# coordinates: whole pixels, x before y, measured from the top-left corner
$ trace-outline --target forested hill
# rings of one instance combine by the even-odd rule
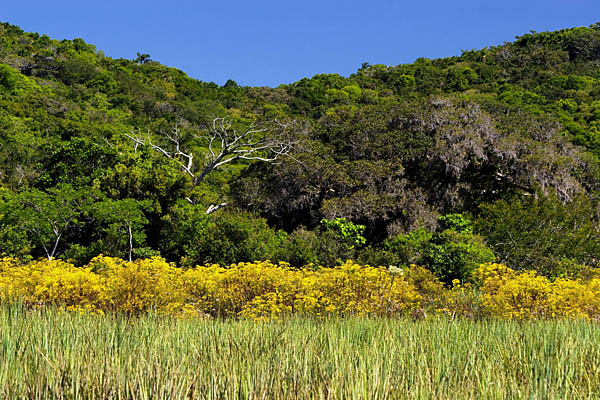
[[[423,264],[445,279],[466,278],[476,263],[493,260],[505,262],[514,268],[534,268],[552,276],[582,273],[599,262],[600,242],[597,193],[600,179],[600,25],[525,35],[505,45],[463,52],[460,56],[433,60],[422,58],[409,65],[390,66],[365,64],[348,78],[326,73],[275,88],[238,86],[232,79],[223,86],[195,80],[140,53],[134,60],[112,59],[81,39],[58,41],[2,22],[0,34],[0,253],[21,258],[59,257],[81,265],[100,253],[126,258],[161,256],[185,266],[210,262],[225,263],[265,259],[289,261],[294,267],[309,264],[329,266],[351,258],[367,263],[385,265]],[[260,145],[258,150],[219,166],[219,140],[244,135]]]

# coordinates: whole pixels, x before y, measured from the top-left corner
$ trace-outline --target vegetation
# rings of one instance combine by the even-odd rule
[[[559,278],[552,281],[532,271],[517,272],[501,264],[483,264],[474,270],[470,281],[453,280],[451,287],[446,286],[429,270],[414,265],[405,269],[362,266],[349,261],[339,267],[293,269],[286,262],[278,265],[266,262],[232,264],[228,267],[212,265],[187,269],[178,268],[159,258],[141,259],[131,262],[100,256],[81,268],[56,260],[43,260],[21,266],[16,259],[4,258],[0,264],[0,303],[11,304],[18,301],[29,307],[35,308],[52,306],[71,311],[98,313],[122,313],[133,316],[152,312],[163,315],[209,318],[218,317],[244,318],[257,321],[278,320],[295,315],[323,318],[333,316],[410,316],[421,319],[431,315],[480,319],[491,317],[505,319],[579,318],[597,321],[600,317],[600,269],[590,269],[576,279]]]
[[[5,398],[180,398],[201,399],[224,398],[238,399],[349,398],[413,398],[466,399],[511,398],[580,399],[595,398],[600,390],[599,348],[600,332],[596,324],[579,321],[546,321],[516,322],[492,320],[475,323],[468,321],[389,319],[348,318],[319,320],[296,318],[274,323],[223,320],[173,319],[150,315],[131,320],[120,315],[100,317],[54,310],[26,311],[17,306],[1,306],[0,313],[2,344],[0,352],[0,391]]]
[[[600,251],[600,25],[524,35],[500,46],[462,52],[460,56],[395,66],[365,64],[349,77],[326,73],[274,88],[239,87],[232,79],[222,86],[195,80],[139,52],[132,60],[112,59],[80,39],[59,41],[0,22],[0,393],[7,398],[368,398],[598,398],[599,386]]]
[[[597,67],[600,57],[600,29],[598,25],[540,33],[529,33],[500,46],[462,52],[460,56],[395,66],[365,64],[349,78],[326,73],[274,88],[241,87],[231,80],[223,86],[191,79],[182,72],[162,65],[147,54],[137,54],[132,60],[112,59],[80,39],[58,41],[2,22],[0,31],[0,252],[25,262],[41,258],[60,259],[82,267],[99,254],[127,259],[161,256],[182,266],[263,261],[285,261],[298,268],[312,264],[333,267],[351,259],[367,264],[407,267],[413,262],[432,270],[449,287],[454,279],[468,280],[478,264],[498,260],[516,270],[535,269],[549,278],[570,277],[598,266],[600,154],[600,78]]]

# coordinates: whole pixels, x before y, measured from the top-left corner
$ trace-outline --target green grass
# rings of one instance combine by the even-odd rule
[[[244,321],[180,320],[149,315],[132,321],[122,316],[102,317],[60,312],[53,309],[29,312],[17,306],[2,306],[0,312],[0,398],[133,398],[284,399],[303,398],[368,399],[405,398],[416,399],[595,398],[600,396],[600,325],[580,321],[512,322],[502,321],[379,319],[343,318],[323,321],[296,318],[277,323],[256,323]]]

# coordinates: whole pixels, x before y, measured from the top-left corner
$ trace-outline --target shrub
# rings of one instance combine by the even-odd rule
[[[329,220],[323,218],[317,231],[318,239],[318,262],[325,266],[331,267],[336,265],[340,265],[349,259],[355,259],[357,254],[357,250],[365,245],[366,240],[363,234],[366,226],[355,224],[345,218],[337,218]]]
[[[558,317],[598,319],[600,315],[600,279],[596,276],[588,280],[559,278],[553,281],[532,271],[517,272],[501,264],[491,264],[481,265],[475,273],[476,279],[482,293],[482,302],[488,314],[493,316],[511,319],[551,318]]]
[[[0,299],[9,300],[18,297],[27,304],[39,306],[49,304],[58,304],[71,310],[82,309],[93,311],[99,311],[106,310],[109,306],[111,297],[102,277],[91,272],[91,267],[85,268],[76,268],[71,264],[58,260],[51,260],[35,261],[25,265],[19,265],[14,259],[6,258],[0,261]]]
[[[422,264],[425,249],[427,245],[433,238],[433,234],[422,228],[419,228],[405,235],[399,235],[385,241],[383,246],[384,250],[396,254],[400,264],[406,266],[412,264]]]
[[[553,281],[532,271],[519,272],[500,264],[489,263],[480,265],[473,273],[473,285],[454,280],[448,288],[429,270],[414,265],[406,268],[379,268],[360,265],[349,261],[338,267],[293,269],[286,263],[274,264],[270,262],[239,263],[225,267],[214,265],[185,269],[178,268],[159,257],[128,262],[115,258],[98,256],[82,269],[58,260],[35,261],[24,265],[12,258],[0,258],[0,302],[12,302],[19,299],[28,307],[56,306],[69,310],[96,312],[122,312],[132,316],[150,312],[179,316],[204,316],[246,318],[257,320],[278,319],[295,313],[315,317],[352,315],[365,316],[408,315],[422,317],[432,314],[471,318],[490,317],[513,319],[570,318],[600,319],[600,270],[591,270],[586,278],[572,279],[560,278]]]
[[[243,261],[256,260],[277,259],[287,235],[282,231],[275,231],[268,226],[266,220],[251,213],[232,210],[206,215],[202,208],[179,205],[165,221],[164,239],[161,246],[164,255],[170,259],[180,261],[183,266],[202,265],[208,263],[230,264]]]
[[[472,223],[460,214],[449,214],[438,218],[438,231],[431,233],[422,228],[417,229],[406,235],[399,235],[384,242],[384,249],[396,254],[402,265],[418,264],[426,267],[432,271],[447,285],[451,285],[453,280],[457,279],[463,282],[469,281],[473,271],[479,264],[494,261],[495,257],[493,253],[485,244],[482,237],[472,234]]]
[[[302,267],[310,264],[319,266],[320,262],[319,256],[320,252],[320,242],[319,237],[316,232],[307,230],[302,226],[291,233],[281,247],[278,258],[285,260],[295,267]]]
[[[486,246],[481,237],[467,233],[461,233],[451,230],[445,230],[445,231],[435,234],[431,242],[427,243],[420,261],[435,273],[441,280],[447,284],[451,284],[453,280],[457,279],[463,282],[469,281],[473,272],[480,264],[488,262],[495,261],[495,257],[492,251]]]
[[[360,247],[366,243],[366,238],[362,235],[364,234],[365,226],[355,224],[345,218],[337,218],[332,220],[324,219],[321,220],[321,224],[324,229],[335,232],[340,240],[345,243],[351,248]]]
[[[473,233],[473,225],[471,221],[467,219],[461,214],[449,214],[438,217],[439,231],[452,230],[461,233]]]

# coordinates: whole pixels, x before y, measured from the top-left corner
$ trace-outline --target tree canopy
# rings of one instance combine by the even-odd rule
[[[287,260],[295,264],[332,264],[350,257],[388,265],[418,261],[436,271],[444,279],[466,275],[476,260],[500,259],[515,268],[539,267],[552,276],[575,271],[574,265],[597,266],[594,245],[599,240],[597,195],[600,181],[600,26],[594,26],[526,34],[511,42],[441,59],[419,59],[411,64],[392,66],[363,64],[353,75],[322,74],[273,88],[240,86],[231,78],[224,86],[195,80],[140,53],[129,59],[112,59],[81,39],[59,41],[0,22],[0,252],[20,257],[59,257],[83,264],[100,252],[126,258],[158,255],[190,265],[195,263],[253,261],[257,259]],[[462,218],[474,222],[469,233],[452,224]],[[450,258],[465,266],[464,270],[448,270]],[[556,247],[554,238],[574,237]],[[541,244],[533,238],[541,235],[549,242]],[[360,244],[347,235],[363,238]]]

